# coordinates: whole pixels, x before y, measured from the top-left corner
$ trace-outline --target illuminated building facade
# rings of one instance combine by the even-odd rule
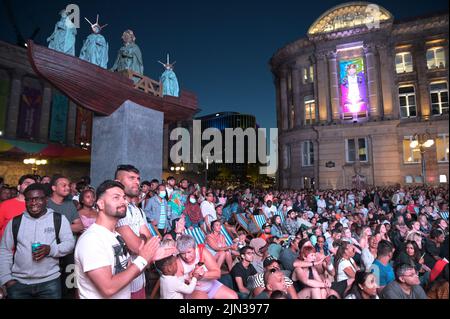
[[[420,149],[411,147],[415,134],[427,133],[434,142],[424,153],[427,184],[447,183],[449,164],[448,81],[449,54],[448,49],[448,12],[400,21],[396,21],[390,12],[380,6],[364,2],[353,2],[337,6],[329,10],[316,20],[308,31],[307,38],[300,39],[278,50],[270,60],[276,89],[277,124],[279,130],[279,160],[278,181],[281,188],[342,188],[361,187],[365,185],[423,184]]]

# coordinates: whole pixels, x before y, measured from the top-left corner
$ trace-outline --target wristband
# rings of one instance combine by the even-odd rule
[[[135,260],[132,261],[133,264],[137,266],[140,272],[142,272],[147,265],[148,264],[147,262],[142,256],[138,256]]]

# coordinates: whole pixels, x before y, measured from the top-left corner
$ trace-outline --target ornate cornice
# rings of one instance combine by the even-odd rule
[[[448,33],[449,19],[449,14],[444,14],[442,15],[436,16],[424,19],[420,19],[412,21],[395,24],[393,25],[392,34],[394,36],[405,34],[416,33],[431,29],[438,28],[445,28]]]

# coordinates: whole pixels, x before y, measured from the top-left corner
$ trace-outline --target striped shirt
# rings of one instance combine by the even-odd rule
[[[144,215],[143,211],[134,205],[135,204],[130,203],[127,208],[127,212],[125,217],[119,220],[116,226],[118,228],[124,226],[129,226],[136,236],[140,237],[140,229],[142,225],[146,226],[147,224]],[[145,275],[143,271],[138,277],[131,282],[131,292],[133,293],[137,292],[142,289],[145,285]],[[138,256],[131,253],[131,258],[134,260]]]

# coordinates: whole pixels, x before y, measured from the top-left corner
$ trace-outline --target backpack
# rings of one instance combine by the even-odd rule
[[[12,223],[12,230],[14,243],[13,262],[14,264],[14,258],[16,250],[17,244],[17,238],[23,214],[20,215],[15,217],[14,216]],[[59,236],[61,225],[62,219],[61,214],[54,212],[53,213],[53,220],[55,232],[56,240],[57,244],[61,243]]]

